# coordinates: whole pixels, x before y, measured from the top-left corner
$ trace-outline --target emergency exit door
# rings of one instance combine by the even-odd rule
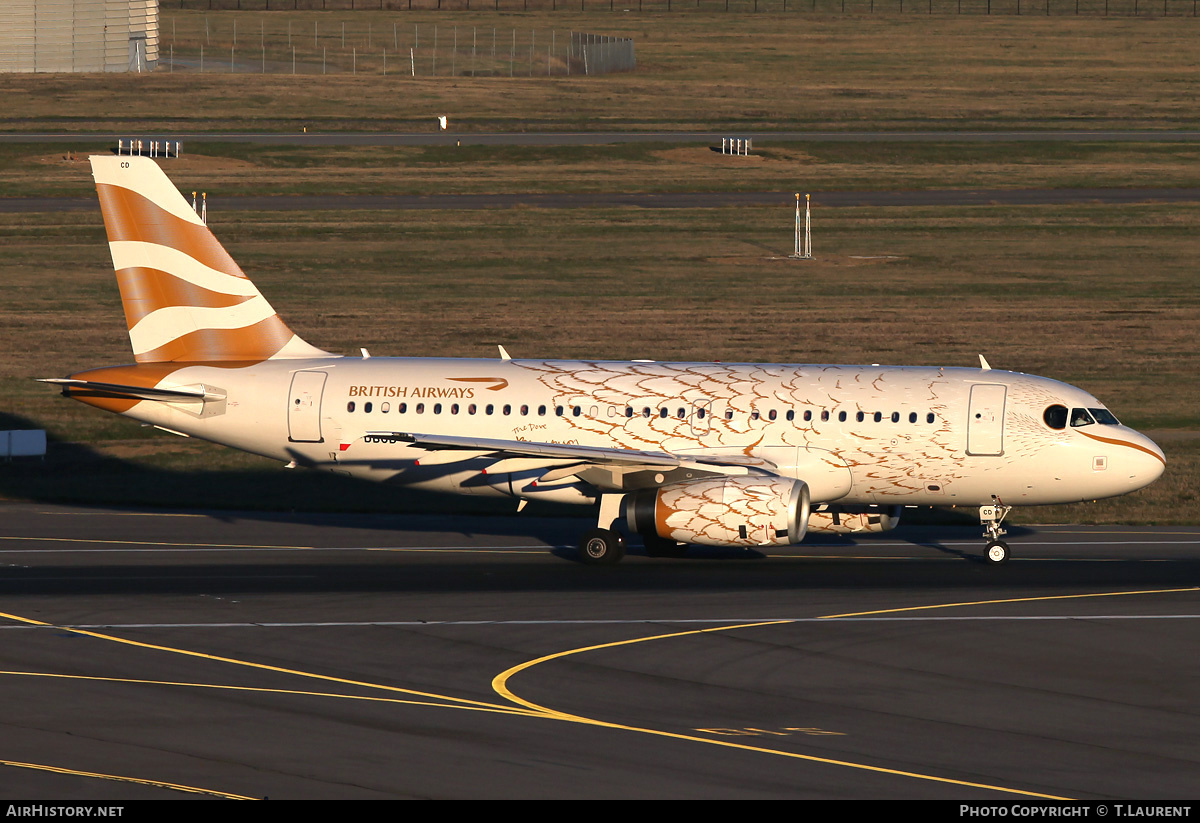
[[[996,456],[1003,454],[1003,429],[1007,387],[999,384],[976,384],[971,388],[967,429],[967,454],[975,456]]]
[[[288,427],[290,442],[322,442],[320,417],[322,395],[327,376],[324,371],[299,371],[294,374],[289,395]]]

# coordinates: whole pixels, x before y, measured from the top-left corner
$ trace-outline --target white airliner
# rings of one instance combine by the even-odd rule
[[[1081,389],[1046,378],[991,369],[981,356],[979,368],[520,360],[494,359],[341,357],[308,345],[283,322],[152,159],[99,155],[91,160],[136,363],[91,370],[53,381],[69,397],[182,435],[198,437],[299,466],[458,494],[599,505],[598,525],[580,540],[580,558],[595,565],[618,562],[626,542],[614,526],[623,514],[652,555],[680,554],[689,545],[757,547],[799,543],[807,531],[842,534],[884,531],[896,526],[903,506],[978,506],[987,541],[986,559],[999,564],[1009,557],[1001,523],[1012,506],[1066,503],[1126,494],[1153,482],[1165,470],[1164,454],[1151,440],[1120,423],[1096,398]]]

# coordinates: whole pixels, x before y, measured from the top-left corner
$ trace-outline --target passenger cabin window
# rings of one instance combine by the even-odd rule
[[[372,411],[373,405],[371,402],[366,402],[363,409],[365,413],[369,413]]]
[[[1066,428],[1068,416],[1068,410],[1064,405],[1055,404],[1048,407],[1045,411],[1043,417],[1044,421],[1049,428],[1056,430],[1061,430]]]
[[[847,412],[841,411],[838,415],[839,422],[845,422],[847,417]]]
[[[351,413],[355,412],[355,405],[354,401],[347,402],[347,411]]]

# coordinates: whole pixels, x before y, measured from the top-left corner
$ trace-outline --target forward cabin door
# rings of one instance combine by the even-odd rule
[[[320,417],[322,395],[327,376],[324,371],[299,371],[294,374],[289,395],[288,427],[290,442],[322,442]]]
[[[997,456],[1003,454],[1003,429],[1007,387],[999,384],[976,384],[971,388],[967,429],[967,454],[975,456]]]

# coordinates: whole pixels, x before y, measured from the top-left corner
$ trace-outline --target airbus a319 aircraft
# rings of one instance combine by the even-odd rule
[[[751,548],[799,543],[807,532],[846,534],[888,531],[897,524],[904,506],[979,506],[991,563],[1009,559],[1002,521],[1013,505],[1057,504],[1122,495],[1152,483],[1165,470],[1164,454],[1149,438],[1121,424],[1098,399],[1078,388],[1046,378],[991,369],[981,356],[979,368],[578,361],[510,359],[501,347],[499,359],[354,357],[331,354],[306,343],[284,323],[154,161],[145,157],[93,156],[91,162],[136,362],[52,379],[70,397],[180,435],[198,437],[299,466],[444,492],[598,506],[598,525],[581,536],[580,558],[590,564],[616,563],[625,554],[625,539],[615,526],[623,517],[652,555],[680,555],[689,544]]]

